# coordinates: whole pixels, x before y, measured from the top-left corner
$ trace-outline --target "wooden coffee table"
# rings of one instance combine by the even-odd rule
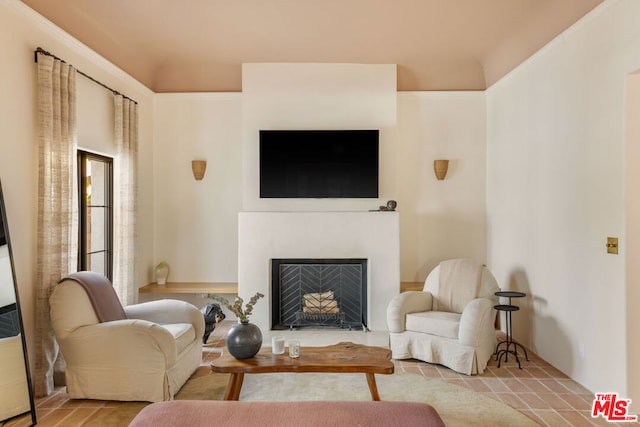
[[[295,373],[312,372],[337,373],[365,373],[372,398],[375,402],[380,400],[374,374],[392,374],[394,370],[390,350],[380,347],[374,347],[356,344],[349,342],[342,342],[335,345],[323,347],[300,347],[300,358],[290,358],[286,348],[284,354],[272,354],[270,347],[263,347],[254,358],[238,360],[225,351],[219,358],[212,362],[211,367],[212,372],[231,374],[225,393],[224,400],[238,400],[243,382],[244,374],[274,373],[285,372]]]

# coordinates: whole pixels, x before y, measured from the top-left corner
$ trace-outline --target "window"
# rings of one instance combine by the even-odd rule
[[[79,196],[79,271],[91,271],[102,273],[112,281],[113,237],[112,229],[113,217],[112,207],[113,203],[113,159],[111,158],[79,150],[78,155]]]

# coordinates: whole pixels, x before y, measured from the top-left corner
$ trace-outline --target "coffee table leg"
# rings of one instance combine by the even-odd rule
[[[224,396],[224,400],[235,400],[235,401],[239,400],[239,395],[242,387],[244,374],[242,373],[231,373]]]
[[[367,382],[369,387],[372,398],[372,400],[376,401],[380,401],[380,397],[377,389],[377,385],[375,379],[375,374],[371,373],[366,373]]]

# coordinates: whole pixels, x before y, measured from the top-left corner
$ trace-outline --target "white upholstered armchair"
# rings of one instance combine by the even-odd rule
[[[496,312],[493,307],[497,302],[497,297],[493,294],[500,289],[494,277],[486,267],[472,260],[464,259],[442,261],[427,277],[423,291],[413,291],[401,293],[392,300],[387,309],[387,320],[390,333],[390,343],[393,359],[406,359],[413,358],[446,366],[458,372],[470,375],[482,373],[495,350],[496,340],[495,322]]]
[[[170,400],[198,367],[202,359],[202,338],[204,331],[204,319],[202,313],[190,303],[174,300],[160,300],[123,307],[108,279],[100,274],[89,272],[79,272],[64,278],[55,288],[50,298],[51,320],[56,339],[66,362],[66,374],[67,391],[70,397],[78,398],[128,401],[155,401]]]

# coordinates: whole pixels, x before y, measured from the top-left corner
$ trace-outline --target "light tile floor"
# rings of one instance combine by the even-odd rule
[[[611,426],[616,424],[607,422],[602,418],[592,419],[590,413],[594,394],[528,350],[530,361],[521,360],[523,369],[519,369],[512,356],[499,369],[495,360],[491,360],[486,371],[479,376],[465,376],[444,367],[415,360],[394,361],[397,372],[407,372],[436,378],[468,388],[505,403],[521,412],[542,426]],[[103,413],[124,404],[119,402],[70,399],[62,386],[49,396],[36,400],[38,426],[46,427],[50,426],[63,427],[79,426]],[[299,339],[302,345],[326,345],[343,341],[350,341],[362,344],[388,346],[388,333],[377,332],[320,330],[304,331],[271,331],[264,334],[263,341],[268,346],[273,335],[281,335],[288,339]],[[218,357],[224,345],[224,337],[232,322],[226,321],[217,327],[204,348],[202,366],[194,375],[207,373],[210,362]],[[23,417],[7,422],[6,426],[29,426],[28,418]]]

